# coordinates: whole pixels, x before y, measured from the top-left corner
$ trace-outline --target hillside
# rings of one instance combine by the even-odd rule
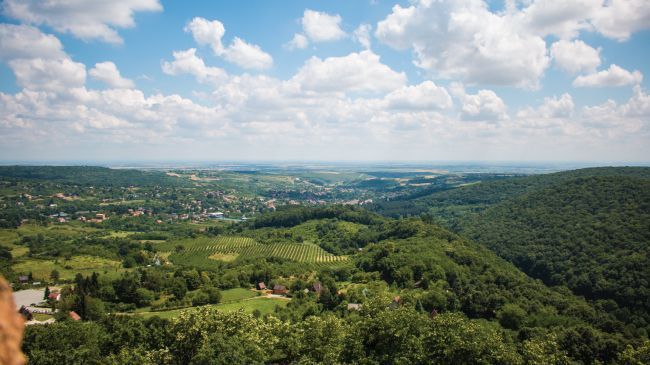
[[[566,285],[576,294],[585,296],[626,322],[642,325],[650,318],[650,282],[650,179],[625,176],[600,176],[574,179],[534,191],[496,205],[479,214],[464,219],[461,223],[462,233],[493,250],[533,277],[538,278],[550,285]]]
[[[438,221],[449,227],[454,228],[460,218],[467,214],[479,212],[490,206],[526,193],[581,177],[612,176],[623,176],[643,178],[650,178],[650,168],[644,167],[600,167],[598,168],[588,168],[541,175],[521,176],[496,180],[492,179],[441,191],[435,191],[427,195],[406,196],[372,205],[369,209],[386,216],[394,217],[425,214],[430,214]]]

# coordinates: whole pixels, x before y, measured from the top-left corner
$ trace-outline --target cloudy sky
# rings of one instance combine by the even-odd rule
[[[425,160],[650,161],[650,0],[512,0],[487,2],[480,0],[237,1],[81,0],[1,0],[0,11],[0,160],[69,160],[92,161],[129,160]]]

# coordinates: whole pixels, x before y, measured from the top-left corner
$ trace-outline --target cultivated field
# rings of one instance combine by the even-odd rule
[[[329,266],[348,263],[348,256],[336,256],[311,243],[283,243],[261,244],[250,238],[246,237],[219,236],[212,238],[204,238],[166,243],[160,246],[161,250],[166,249],[175,250],[177,246],[184,246],[182,251],[173,253],[168,257],[172,263],[199,267],[212,266],[218,261],[229,262],[249,258],[281,258],[300,263],[304,263],[319,266]]]

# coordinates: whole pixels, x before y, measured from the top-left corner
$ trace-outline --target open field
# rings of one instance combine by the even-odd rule
[[[55,269],[59,272],[61,280],[72,280],[77,273],[85,275],[90,275],[94,272],[107,275],[116,275],[126,270],[122,266],[120,261],[92,256],[74,256],[69,260],[61,259],[55,260],[27,259],[12,266],[13,270],[18,273],[25,274],[31,272],[35,281],[49,280],[50,274]]]
[[[217,309],[226,312],[231,312],[239,310],[242,310],[247,313],[251,313],[258,309],[262,315],[273,313],[275,310],[276,306],[285,307],[289,301],[285,299],[281,299],[262,297],[257,298],[244,300],[231,303],[225,303],[214,305]],[[151,312],[142,312],[137,314],[147,318],[157,316],[161,318],[168,319],[176,317],[184,310],[191,310],[191,308],[184,308],[186,309],[181,309],[165,311]]]
[[[251,290],[243,288],[236,288],[222,291],[221,303],[228,303],[256,297],[259,295],[258,292]]]

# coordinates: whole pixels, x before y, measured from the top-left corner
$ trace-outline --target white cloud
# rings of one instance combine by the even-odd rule
[[[551,54],[554,61],[557,66],[569,73],[574,74],[581,72],[587,72],[591,73],[595,72],[600,63],[600,48],[596,49],[586,44],[580,40],[569,41],[561,40],[551,45]]]
[[[48,59],[36,58],[34,59],[18,59],[9,61],[9,66],[15,75],[18,85],[24,88],[36,90],[43,90],[63,92],[71,88],[81,87],[85,84],[86,74],[85,65],[75,62],[67,58],[59,59]]]
[[[233,41],[224,54],[224,58],[230,62],[247,69],[266,69],[271,67],[273,63],[273,58],[267,53],[261,50],[259,46],[247,43],[236,36]]]
[[[62,58],[66,57],[61,43],[56,37],[42,33],[38,28],[32,26],[26,25],[0,24],[0,59],[7,60],[21,58]]]
[[[650,96],[638,85],[634,87],[634,93],[628,101],[620,106],[613,100],[609,100],[599,105],[591,106],[585,106],[583,110],[583,116],[586,125],[595,128],[603,133],[613,134],[630,137],[631,135],[638,134],[643,135],[643,129],[645,125],[646,137],[649,130],[647,121],[650,116]]]
[[[95,64],[94,68],[90,69],[88,73],[92,77],[104,83],[113,88],[134,88],[134,83],[132,80],[122,77],[119,71],[116,66],[113,62],[102,62]]]
[[[520,87],[535,88],[549,63],[545,42],[542,38],[523,31],[507,14],[503,15],[491,13],[484,2],[475,0],[439,1],[420,0],[414,5],[404,8],[399,5],[394,6],[391,14],[377,24],[375,35],[379,40],[396,49],[412,49],[415,55],[415,64],[419,67],[445,78],[459,78],[468,83],[475,84],[511,85]]]
[[[369,49],[371,48],[370,33],[373,27],[369,24],[360,24],[353,33],[354,40],[361,44],[364,48]]]
[[[639,84],[643,80],[643,76],[641,72],[637,70],[630,72],[612,63],[609,68],[609,69],[584,76],[578,76],[573,82],[573,87],[614,87]]]
[[[25,23],[39,25],[47,25],[59,32],[70,33],[76,37],[85,40],[92,40],[97,39],[111,43],[123,43],[115,28],[130,28],[135,26],[134,13],[142,11],[161,11],[162,7],[158,0],[123,0],[101,1],[82,1],[70,0],[50,1],[28,0],[6,0],[2,6],[4,14]]]
[[[375,92],[390,91],[402,86],[406,83],[406,75],[395,71],[380,62],[380,57],[371,51],[367,50],[357,53],[352,53],[343,57],[330,57],[323,60],[316,57],[311,57],[291,80],[300,85],[303,90],[322,92]]]
[[[212,49],[215,55],[220,56],[232,63],[247,69],[266,69],[272,66],[273,62],[272,56],[261,49],[258,45],[250,44],[236,36],[228,47],[223,47],[222,38],[225,33],[225,28],[221,22],[217,20],[210,21],[204,18],[199,17],[195,17],[188,23],[184,29],[187,32],[191,33],[195,41],[200,45],[209,45]]]
[[[650,3],[645,0],[577,0],[573,1],[553,0],[538,0],[532,2],[520,12],[511,12],[521,21],[524,28],[533,33],[541,36],[554,35],[565,40],[575,38],[583,31],[590,31],[597,32],[607,37],[621,41],[627,40],[633,32],[650,28]]]
[[[630,117],[643,117],[647,118],[650,117],[650,97],[638,84],[634,88],[634,92],[632,96],[627,103],[621,106],[621,112],[623,116]]]
[[[292,40],[288,42],[284,47],[290,50],[297,49],[303,49],[307,47],[309,43],[309,41],[305,35],[298,33],[296,33],[292,39]]]
[[[69,89],[84,86],[86,77],[85,65],[72,61],[64,51],[61,42],[54,36],[45,34],[33,26],[0,24],[0,59],[5,60],[14,73],[18,86],[28,89],[65,92]]]
[[[422,110],[443,109],[450,108],[453,104],[451,98],[445,88],[437,86],[431,81],[427,80],[418,85],[408,86],[404,86],[387,94],[384,99],[387,103],[389,109]]]
[[[204,18],[199,17],[195,17],[185,26],[184,31],[191,33],[194,39],[198,45],[205,46],[207,45],[211,47],[215,55],[223,55],[224,49],[222,42],[222,38],[225,33],[225,27],[220,21],[216,20],[210,21]]]
[[[339,27],[342,20],[340,14],[332,15],[322,12],[306,9],[301,20],[304,32],[309,39],[314,42],[322,42],[338,40],[346,36],[346,33]]]
[[[627,40],[630,36],[634,32],[646,29],[650,29],[650,3],[646,0],[607,0],[596,12],[591,20],[596,30],[607,37],[623,41]]]
[[[591,26],[588,20],[601,6],[603,0],[574,0],[570,1],[560,0],[538,0],[533,2],[521,12],[522,22],[525,28],[531,32],[540,36],[553,35],[563,39],[570,39],[576,37],[581,30],[589,30]]]
[[[206,66],[203,60],[196,55],[196,49],[191,48],[185,51],[177,51],[173,52],[174,61],[168,62],[166,61],[162,63],[162,69],[165,74],[172,75],[189,74],[195,76],[199,82],[208,83],[217,83],[221,82],[227,78],[227,74],[223,69],[216,67],[210,67]]]
[[[575,105],[574,106],[573,100],[570,94],[564,93],[559,99],[556,97],[548,97],[544,98],[544,103],[536,109],[529,107],[525,108],[517,113],[518,118],[530,119],[531,118],[548,119],[563,118],[570,117],[573,113]]]
[[[570,94],[564,93],[559,99],[555,97],[549,98],[544,98],[544,103],[539,109],[540,115],[547,118],[567,117],[571,116],[574,110],[574,105],[573,100]]]
[[[463,120],[482,121],[494,121],[507,119],[507,107],[503,101],[494,91],[484,89],[480,90],[475,94],[467,94],[462,84],[453,83],[450,90],[454,96],[460,100],[462,104],[461,111],[461,117]]]

